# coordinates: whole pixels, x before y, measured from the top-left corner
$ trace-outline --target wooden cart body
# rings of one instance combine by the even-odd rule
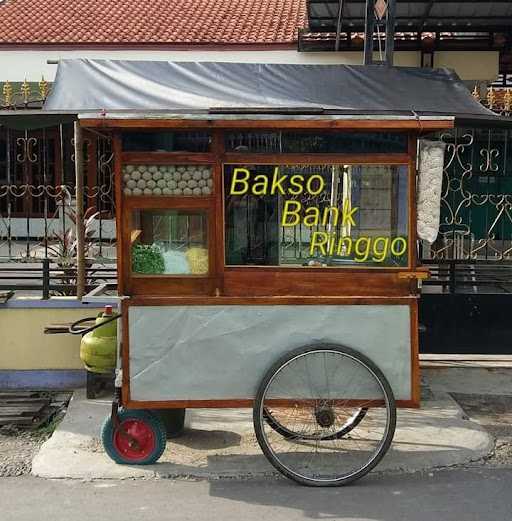
[[[81,126],[114,133],[118,247],[119,292],[121,299],[120,368],[122,372],[122,404],[128,408],[251,407],[257,386],[269,366],[281,355],[297,347],[322,343],[337,344],[352,348],[366,355],[379,366],[391,384],[398,406],[419,407],[418,326],[417,306],[418,282],[426,273],[416,263],[416,160],[417,140],[421,134],[453,126],[451,118],[395,119],[310,118],[270,119],[245,118],[225,119],[213,117],[209,119],[82,119]],[[398,267],[352,266],[333,267],[227,266],[225,260],[225,221],[223,169],[227,164],[376,165],[400,165],[407,170],[408,250],[406,266]],[[208,273],[203,276],[137,276],[132,273],[130,250],[134,237],[132,213],[139,209],[200,209],[208,216]],[[229,152],[224,149],[225,132],[236,131],[353,132],[356,140],[359,132],[395,132],[407,137],[408,147],[403,153],[351,154],[252,154],[245,152]],[[122,187],[123,165],[208,165],[213,171],[213,191],[209,197],[124,196]],[[125,151],[122,147],[122,135],[136,130],[144,132],[203,131],[211,136],[210,151],[199,153]]]

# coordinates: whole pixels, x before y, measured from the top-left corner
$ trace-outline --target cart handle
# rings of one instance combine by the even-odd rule
[[[92,331],[108,323],[118,319],[121,317],[121,314],[113,314],[113,315],[99,324],[94,323],[92,326],[88,326],[80,327],[82,324],[86,324],[87,322],[96,321],[96,317],[89,317],[78,320],[71,324],[68,329],[69,333],[75,335],[82,335]]]
[[[411,279],[424,280],[430,277],[430,273],[428,269],[419,269],[415,271],[403,272],[398,272],[398,278],[401,279]]]

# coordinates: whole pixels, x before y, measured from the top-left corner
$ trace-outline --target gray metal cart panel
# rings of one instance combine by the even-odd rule
[[[336,343],[352,348],[368,356],[382,371],[390,383],[396,399],[411,400],[411,354],[410,309],[408,305],[270,305],[266,306],[238,305],[212,306],[130,306],[128,315],[130,352],[130,392],[132,400],[143,401],[252,399],[267,369],[283,354],[295,348],[316,343]],[[357,369],[355,364],[352,369],[348,368],[345,374],[335,373],[338,381],[357,380]],[[350,398],[371,398],[374,391],[367,389],[357,389],[357,395]],[[310,366],[313,382],[315,368]]]

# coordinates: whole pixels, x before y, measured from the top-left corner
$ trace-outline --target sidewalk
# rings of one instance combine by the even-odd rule
[[[100,425],[110,410],[110,402],[106,400],[85,400],[84,391],[77,391],[74,396],[65,418],[34,459],[32,473],[37,476],[49,478],[105,479],[166,477],[173,478],[246,478],[278,475],[261,453],[253,432],[251,410],[208,409],[187,411],[187,429],[182,437],[168,441],[167,448],[158,464],[147,466],[128,466],[116,465],[104,454],[99,437]],[[481,461],[490,455],[494,448],[494,439],[479,425],[469,420],[447,391],[450,378],[432,375],[424,371],[424,393],[426,398],[420,410],[404,409],[398,411],[397,430],[392,448],[377,467],[376,472],[406,472],[423,471]],[[452,377],[451,387],[467,383],[467,373],[462,382],[458,374],[454,384]]]

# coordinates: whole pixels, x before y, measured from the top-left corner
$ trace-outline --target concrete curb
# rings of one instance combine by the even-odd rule
[[[48,478],[98,479],[165,478],[209,479],[237,479],[258,478],[278,475],[261,453],[253,434],[250,410],[202,410],[188,411],[187,428],[183,437],[169,441],[166,451],[158,464],[147,466],[128,466],[116,465],[104,454],[99,438],[100,424],[109,413],[110,401],[87,401],[79,390],[71,402],[67,415],[49,440],[43,445],[33,461],[32,473],[36,476]],[[415,472],[468,464],[488,458],[494,448],[494,440],[481,426],[467,419],[458,405],[446,392],[436,392],[423,404],[421,409],[401,409],[398,413],[397,430],[392,448],[377,467],[375,472]]]

